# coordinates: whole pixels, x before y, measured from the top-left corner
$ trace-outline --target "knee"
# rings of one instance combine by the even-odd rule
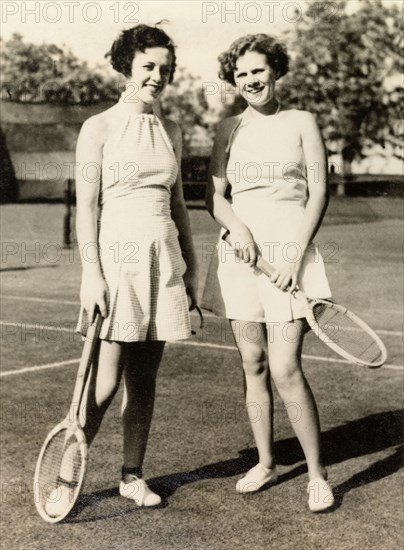
[[[301,370],[297,361],[291,360],[281,360],[270,364],[271,375],[279,391],[286,390],[290,389],[299,385],[303,382],[303,376]]]
[[[267,356],[264,350],[259,350],[243,354],[242,358],[243,368],[246,376],[261,376],[266,373],[268,369]]]
[[[111,401],[118,390],[119,384],[116,380],[111,379],[109,380],[97,380],[96,393],[96,402],[98,407],[102,408],[108,406]]]

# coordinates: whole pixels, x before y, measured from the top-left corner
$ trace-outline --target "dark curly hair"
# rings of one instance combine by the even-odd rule
[[[235,85],[234,74],[236,67],[238,58],[242,56],[248,51],[261,53],[266,55],[269,66],[276,72],[276,80],[285,75],[288,71],[289,58],[287,52],[286,47],[279,42],[274,36],[261,33],[247,35],[238,39],[232,43],[229,49],[221,54],[218,58],[220,65],[219,77],[234,86]]]
[[[112,67],[126,77],[130,77],[133,59],[138,51],[143,52],[148,48],[159,47],[167,48],[171,52],[172,56],[171,73],[170,71],[169,84],[173,81],[176,64],[175,45],[168,35],[161,29],[143,24],[138,25],[123,31],[113,43],[110,51],[106,53],[105,57],[109,57]]]

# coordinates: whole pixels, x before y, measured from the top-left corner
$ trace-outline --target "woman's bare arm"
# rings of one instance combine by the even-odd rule
[[[229,230],[230,233],[228,239],[235,251],[238,257],[251,265],[255,264],[257,256],[257,248],[252,235],[247,226],[236,216],[230,203],[225,197],[228,182],[226,178],[226,167],[228,159],[228,155],[226,149],[230,135],[237,122],[237,117],[232,117],[223,121],[218,127],[215,141],[212,152],[209,170],[206,194],[206,205],[209,212],[214,219],[223,227]]]
[[[99,119],[93,117],[84,123],[80,132],[76,149],[76,230],[82,266],[82,281],[80,295],[82,305],[87,312],[90,320],[94,319],[94,312],[97,305],[102,315],[107,317],[107,286],[102,274],[98,248],[97,223],[98,209],[98,200],[101,178],[102,152],[101,129]]]
[[[299,256],[295,262],[287,261],[281,261],[277,266],[271,280],[277,287],[283,290],[289,286],[291,292],[296,286],[305,251],[319,229],[327,207],[329,198],[327,172],[328,174],[326,152],[322,137],[314,116],[308,112],[298,112],[297,124],[301,137],[303,151],[307,169],[308,198],[302,223],[299,229],[298,236]]]
[[[165,121],[166,128],[171,138],[173,143],[178,164],[178,174],[177,179],[171,191],[171,214],[179,233],[178,237],[180,246],[184,260],[187,266],[187,270],[184,276],[184,280],[187,292],[191,300],[191,309],[197,304],[198,276],[198,268],[193,243],[189,218],[184,198],[183,189],[183,184],[181,174],[182,140],[181,131],[177,124],[170,121]]]

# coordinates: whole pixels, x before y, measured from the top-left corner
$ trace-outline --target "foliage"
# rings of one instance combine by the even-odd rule
[[[349,173],[351,161],[366,157],[366,149],[376,144],[384,147],[390,144],[396,157],[403,158],[402,147],[403,129],[401,107],[403,61],[401,57],[400,42],[402,35],[400,27],[400,15],[396,4],[387,5],[378,0],[361,0],[358,11],[347,13],[347,0],[309,0],[307,11],[302,15],[297,13],[295,29],[284,36],[291,58],[289,73],[278,82],[277,92],[282,104],[290,108],[304,109],[314,113],[322,129],[329,152],[342,154],[345,173]],[[232,104],[225,106],[222,117],[237,114],[245,108],[245,102],[237,95]]]
[[[59,47],[53,44],[45,44],[37,45],[24,42],[22,35],[14,34],[10,40],[1,42],[2,98],[14,101],[32,103],[83,104],[95,103],[119,97],[119,91],[117,83],[103,74],[100,69],[91,69],[86,62],[80,60],[68,49]]]
[[[196,127],[204,128],[208,133],[209,125],[204,121],[204,116],[208,109],[208,105],[203,93],[201,83],[199,78],[195,77],[183,68],[177,68],[173,83],[167,87],[160,101],[162,114],[176,121],[181,127],[183,135],[183,147],[185,156],[191,152],[190,144]]]
[[[323,130],[328,148],[331,152],[342,154],[347,172],[352,161],[363,157],[367,147],[377,144],[385,147],[387,142],[393,145],[395,155],[400,157],[402,153],[398,146],[402,126],[400,120],[400,100],[399,75],[403,70],[400,47],[401,32],[397,5],[382,4],[381,0],[363,0],[355,13],[347,13],[347,0],[327,1],[310,1],[308,9],[302,18],[298,20],[293,34],[289,38],[289,49],[293,54],[290,72],[283,80],[280,94],[282,101],[290,106],[308,110],[315,113]],[[393,84],[387,85],[388,77]]]

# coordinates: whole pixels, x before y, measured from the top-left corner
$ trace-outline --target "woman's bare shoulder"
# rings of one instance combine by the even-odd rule
[[[217,127],[216,132],[216,141],[227,141],[231,134],[234,129],[240,121],[242,115],[241,114],[229,117],[220,121]]]
[[[290,122],[303,123],[311,121],[315,121],[315,117],[314,114],[306,110],[296,109],[287,109],[282,111],[282,115],[290,121]]]
[[[173,145],[176,151],[180,151],[182,146],[182,132],[180,126],[174,121],[170,119],[166,118],[159,117],[161,122]]]
[[[115,105],[97,114],[90,117],[84,122],[82,126],[81,131],[82,136],[87,136],[93,138],[102,143],[103,143],[111,130],[113,126],[116,121],[116,105]]]

